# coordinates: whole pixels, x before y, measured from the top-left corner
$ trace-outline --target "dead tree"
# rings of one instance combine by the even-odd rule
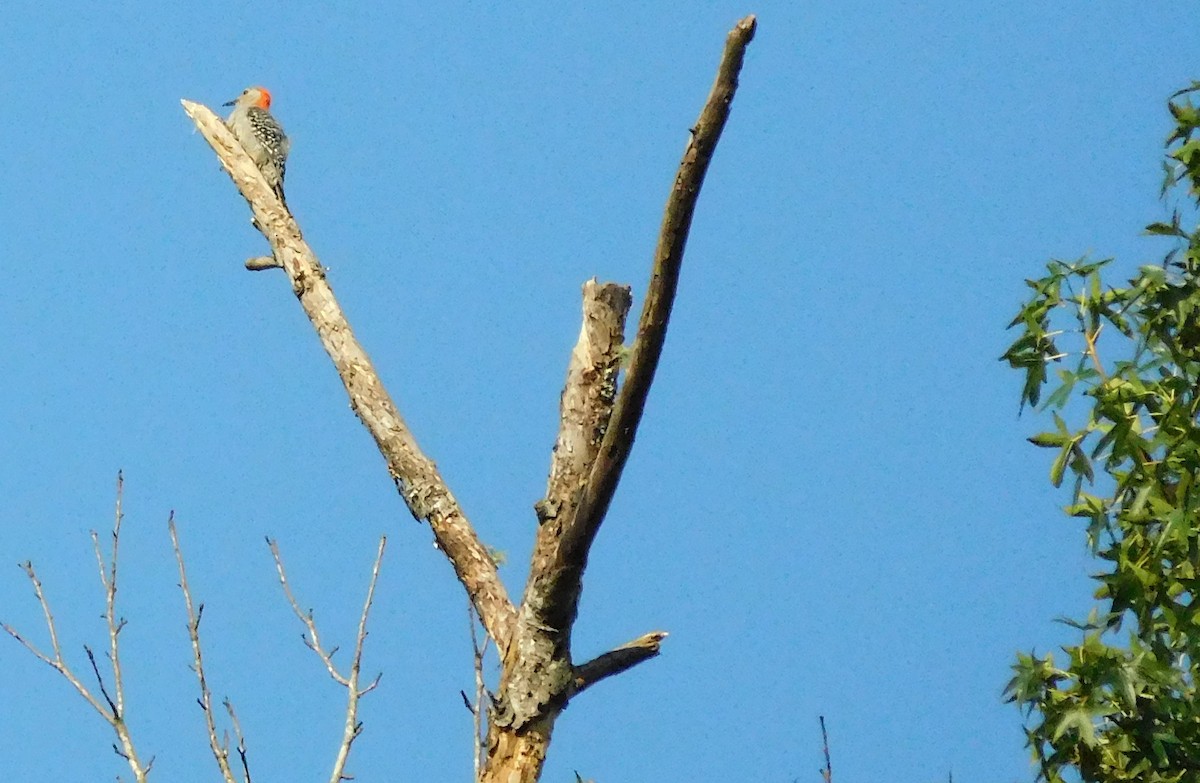
[[[600,681],[657,655],[666,632],[654,631],[583,663],[575,664],[570,643],[589,549],[602,523],[628,458],[664,343],[690,225],[705,174],[729,113],[745,51],[755,32],[756,18],[748,15],[730,31],[712,90],[693,129],[668,198],[636,337],[624,358],[625,320],[631,301],[629,287],[589,280],[583,287],[583,325],[570,359],[560,405],[560,426],[552,457],[546,496],[536,504],[536,541],[524,594],[516,604],[507,594],[494,561],[431,459],[422,451],[349,324],[328,283],[325,272],[297,224],[224,123],[205,106],[186,100],[182,104],[250,206],[255,224],[270,245],[272,256],[248,260],[250,269],[281,268],[341,377],[354,412],[373,436],[399,492],[415,520],[428,522],[438,548],[447,557],[501,658],[501,675],[488,707],[486,744],[480,780],[489,783],[518,783],[538,780],[556,719],[571,698]]]

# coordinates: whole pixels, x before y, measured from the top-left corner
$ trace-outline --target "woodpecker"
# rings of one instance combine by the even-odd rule
[[[258,167],[286,209],[283,187],[286,160],[290,147],[290,142],[279,122],[270,113],[271,96],[268,90],[262,87],[249,87],[235,100],[223,104],[234,107],[227,121],[228,126]]]

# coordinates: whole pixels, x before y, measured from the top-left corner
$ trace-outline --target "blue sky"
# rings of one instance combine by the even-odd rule
[[[390,536],[365,662],[385,677],[363,705],[365,728],[349,767],[358,779],[468,780],[471,724],[457,692],[472,683],[464,596],[427,532],[409,517],[281,274],[244,272],[241,262],[265,249],[240,198],[180,109],[180,97],[217,106],[253,82],[268,85],[293,142],[288,199],[385,382],[487,542],[509,553],[504,578],[519,593],[553,441],[558,393],[579,322],[579,285],[593,275],[643,288],[662,206],[685,140],[709,87],[727,29],[747,11],[760,15],[733,113],[701,197],[663,363],[625,479],[591,556],[575,646],[581,660],[655,628],[671,631],[662,656],[581,696],[559,720],[544,779],[813,781],[820,763],[817,715],[829,720],[836,781],[1017,781],[1031,778],[1017,711],[1000,699],[1016,649],[1045,651],[1073,637],[1052,619],[1090,606],[1083,538],[1045,482],[1048,458],[1023,441],[1039,424],[1016,416],[1020,378],[997,362],[1024,285],[1051,256],[1117,255],[1133,264],[1160,250],[1138,232],[1164,212],[1156,199],[1167,95],[1197,77],[1188,26],[1165,6],[1128,3],[702,3],[513,4],[113,3],[90,10],[14,0],[2,12],[0,269],[4,272],[0,499],[0,563],[35,561],[77,670],[87,670],[81,644],[103,645],[102,604],[87,532],[110,525],[116,470],[127,476],[122,605],[131,727],[160,780],[212,781],[165,522],[175,509],[199,600],[213,690],[234,700],[248,734],[255,780],[325,780],[340,732],[342,693],[299,640],[300,628],[279,593],[263,535],[278,537],[295,587],[328,638],[348,648],[378,535]],[[102,780],[125,774],[107,729],[49,668],[0,638],[0,755],[8,780]],[[40,614],[20,570],[0,570],[0,618],[43,640]]]

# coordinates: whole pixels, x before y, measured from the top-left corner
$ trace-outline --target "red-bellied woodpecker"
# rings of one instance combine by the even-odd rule
[[[267,89],[260,87],[249,87],[234,101],[223,104],[235,107],[227,120],[228,126],[263,174],[267,182],[274,190],[286,209],[283,187],[286,160],[290,147],[290,142],[281,125],[270,113],[271,96]]]

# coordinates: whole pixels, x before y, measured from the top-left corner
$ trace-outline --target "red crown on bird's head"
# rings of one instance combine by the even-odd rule
[[[257,94],[257,98],[253,104],[263,109],[269,109],[272,101],[272,97],[269,91],[265,87],[257,86],[252,88]]]

